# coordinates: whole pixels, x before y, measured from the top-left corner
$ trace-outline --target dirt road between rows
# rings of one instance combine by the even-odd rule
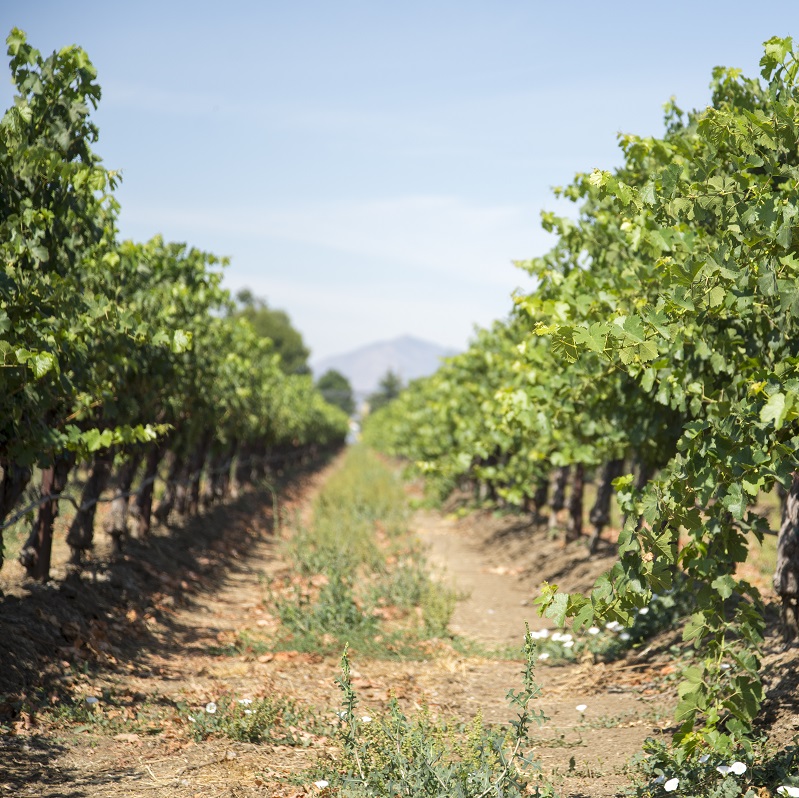
[[[202,796],[288,796],[320,794],[313,783],[335,766],[336,743],[328,734],[306,733],[306,746],[255,745],[215,739],[195,743],[187,735],[185,716],[175,716],[174,705],[198,709],[226,694],[250,699],[279,694],[313,707],[318,718],[333,725],[341,697],[333,680],[339,675],[338,658],[293,652],[234,652],[230,645],[248,635],[252,640],[273,630],[277,622],[268,612],[269,582],[289,567],[281,559],[279,537],[270,532],[268,495],[224,509],[203,523],[228,525],[226,536],[209,547],[214,554],[198,558],[197,571],[183,576],[186,591],[166,590],[157,611],[142,619],[133,609],[122,613],[120,624],[129,623],[127,648],[110,645],[104,667],[71,668],[60,680],[75,695],[108,699],[106,732],[94,725],[58,729],[38,726],[35,717],[18,719],[17,732],[0,741],[0,795],[147,798]],[[608,563],[610,554],[590,561],[582,548],[565,549],[544,532],[537,535],[518,518],[478,514],[459,519],[426,509],[415,513],[412,526],[427,548],[431,566],[461,594],[450,628],[458,635],[481,643],[486,652],[467,656],[445,641],[432,642],[430,660],[405,662],[356,659],[353,680],[365,711],[379,712],[393,693],[409,712],[425,703],[438,715],[469,722],[479,709],[487,721],[505,722],[513,716],[505,698],[509,688],[520,688],[521,648],[525,620],[535,630],[546,626],[531,604],[541,580],[561,576],[569,590],[588,585]],[[627,782],[622,769],[647,736],[660,734],[669,723],[674,690],[666,668],[628,662],[606,665],[588,661],[554,666],[542,661],[536,672],[543,688],[541,706],[551,720],[535,733],[535,753],[563,796],[613,796]],[[306,480],[283,505],[286,518],[301,517],[337,463]],[[133,716],[146,719],[148,713],[158,721],[150,732],[114,733],[114,722]],[[168,571],[168,557],[158,567]]]

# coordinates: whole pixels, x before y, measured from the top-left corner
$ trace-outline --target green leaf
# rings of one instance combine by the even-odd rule
[[[544,612],[545,616],[553,620],[556,625],[560,627],[564,626],[565,622],[568,604],[568,595],[564,593],[555,593],[552,597],[549,605]]]
[[[175,330],[172,337],[171,346],[172,353],[179,354],[185,352],[191,347],[192,341],[192,333],[182,330]]]
[[[709,293],[709,305],[712,307],[716,307],[722,304],[726,295],[725,289],[721,286],[714,286]]]
[[[722,599],[728,599],[733,593],[737,585],[737,581],[730,575],[726,574],[718,577],[712,581],[711,586],[718,592]]]
[[[746,502],[740,485],[736,483],[730,485],[722,501],[723,506],[733,515],[733,517],[739,520],[743,519],[744,513],[746,506]]]
[[[768,401],[761,410],[760,415],[761,422],[767,424],[773,421],[776,429],[780,429],[783,423],[785,417],[786,399],[784,393],[778,392],[769,397]]]

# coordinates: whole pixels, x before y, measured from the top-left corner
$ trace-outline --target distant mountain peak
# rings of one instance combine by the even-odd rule
[[[317,378],[330,369],[334,369],[345,375],[349,380],[356,394],[363,396],[376,390],[380,380],[389,369],[401,377],[403,383],[435,372],[439,366],[442,358],[455,354],[455,350],[406,334],[391,340],[375,342],[345,353],[324,358],[312,364],[314,374]]]

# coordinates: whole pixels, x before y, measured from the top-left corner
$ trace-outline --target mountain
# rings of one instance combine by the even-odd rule
[[[380,380],[389,369],[400,375],[404,384],[413,379],[431,374],[439,367],[441,358],[456,354],[455,350],[447,349],[437,344],[415,338],[411,336],[403,336],[393,340],[373,343],[350,352],[325,358],[311,364],[316,379],[330,369],[334,369],[347,376],[357,397],[362,398],[376,390]]]

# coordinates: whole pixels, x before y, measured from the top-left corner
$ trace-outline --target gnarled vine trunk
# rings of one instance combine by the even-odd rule
[[[74,463],[74,455],[57,456],[54,465],[42,471],[41,488],[42,497],[52,497],[40,505],[32,531],[21,551],[19,559],[26,570],[27,576],[42,582],[49,581],[52,547],[53,525],[59,513],[59,497],[66,486],[69,474]]]
[[[81,567],[85,552],[91,549],[93,545],[93,531],[98,501],[110,478],[113,459],[113,454],[109,449],[95,455],[92,465],[90,474],[84,486],[80,501],[80,506],[73,520],[67,535],[67,542],[71,550],[70,565]]]
[[[614,492],[612,481],[621,475],[624,463],[624,459],[614,459],[605,463],[601,470],[597,486],[595,502],[589,514],[589,521],[594,527],[588,548],[591,553],[595,552],[602,532],[609,523],[611,503]]]
[[[120,495],[112,499],[107,530],[112,540],[113,552],[118,555],[121,551],[124,539],[127,535],[128,510],[130,502],[130,497],[124,494],[130,493],[134,478],[143,458],[143,450],[139,447],[121,464],[118,470],[116,480],[116,492]]]
[[[777,543],[777,561],[773,581],[774,587],[782,602],[782,611],[783,631],[786,641],[793,639],[799,629],[799,472],[794,472],[792,482],[785,500],[782,520]]]
[[[146,455],[142,485],[137,495],[132,508],[132,513],[136,535],[140,539],[147,538],[151,529],[153,496],[155,480],[160,463],[164,455],[165,446],[162,442],[151,443]]]
[[[534,525],[538,526],[544,523],[545,519],[543,511],[548,499],[549,491],[549,478],[542,478],[537,481],[535,492],[532,497],[532,520]]]
[[[566,488],[569,480],[570,470],[570,466],[561,466],[556,469],[553,482],[552,495],[550,503],[550,519],[549,523],[550,529],[556,529],[559,525],[559,515],[565,506]]]
[[[585,484],[585,468],[583,464],[576,464],[573,469],[572,482],[572,486],[568,504],[569,517],[566,532],[564,539],[567,543],[577,540],[581,537],[583,529],[584,490]]]
[[[21,467],[14,464],[2,463],[2,479],[0,479],[0,524],[4,523],[6,519],[17,503],[31,479],[32,473],[30,467]],[[0,569],[4,562],[3,553],[4,549],[2,528],[0,528]]]

